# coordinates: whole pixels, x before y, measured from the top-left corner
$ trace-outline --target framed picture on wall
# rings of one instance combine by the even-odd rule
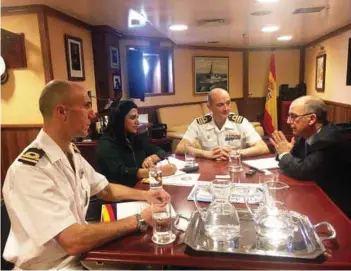
[[[115,69],[119,69],[119,53],[118,48],[111,46],[110,47],[110,58],[111,68]]]
[[[319,92],[324,92],[325,88],[325,84],[326,66],[326,54],[323,54],[316,57],[316,79],[315,77],[316,90]]]
[[[84,81],[85,79],[84,62],[83,50],[83,46],[82,39],[65,34],[64,38],[65,40],[66,61],[67,67],[68,80],[73,81]]]
[[[117,74],[113,74],[113,90],[117,92],[120,92],[121,90],[121,75]]]
[[[195,56],[193,61],[194,69],[194,91],[195,95],[199,95],[206,94],[214,88],[221,88],[229,91],[228,79],[229,77],[229,57],[215,57],[199,56]]]

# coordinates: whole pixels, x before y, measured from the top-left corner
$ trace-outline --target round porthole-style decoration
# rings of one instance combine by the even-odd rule
[[[9,74],[8,76],[8,71],[6,67],[6,65],[4,60],[1,55],[0,58],[0,68],[1,80],[1,84],[3,84],[7,82],[8,78]]]

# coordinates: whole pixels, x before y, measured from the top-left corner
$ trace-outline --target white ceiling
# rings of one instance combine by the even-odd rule
[[[313,40],[345,25],[351,23],[351,0],[280,0],[275,3],[258,3],[254,0],[126,0],[2,0],[2,6],[11,6],[37,4],[44,4],[68,14],[90,24],[97,25],[108,25],[127,34],[155,37],[168,37],[177,44],[231,47],[239,47],[291,46],[305,44]],[[128,10],[131,8],[139,11],[144,9],[149,22],[147,26],[137,29],[128,29]],[[207,19],[216,19],[221,18],[227,20],[226,24],[218,26],[197,26],[198,20]],[[326,6],[321,12],[309,14],[292,14],[296,8],[317,7]],[[172,32],[167,29],[173,23],[180,23],[189,25],[188,30],[183,32]],[[277,24],[281,29],[273,33],[261,33],[260,28],[267,24]],[[293,36],[293,40],[282,42],[275,39],[280,35],[289,35]],[[265,16],[253,16],[249,13],[268,10],[272,13]],[[219,44],[208,44],[207,41],[219,41]]]

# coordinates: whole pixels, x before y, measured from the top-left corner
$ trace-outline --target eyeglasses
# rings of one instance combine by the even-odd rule
[[[139,115],[135,115],[137,114],[133,115],[127,115],[128,118],[132,120],[138,120],[139,119]]]
[[[298,118],[309,115],[314,114],[314,112],[308,112],[310,113],[300,114],[300,115],[292,113],[288,114],[287,118],[291,120],[296,120]]]

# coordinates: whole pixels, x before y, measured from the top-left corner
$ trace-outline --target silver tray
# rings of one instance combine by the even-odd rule
[[[332,225],[327,222],[323,222],[313,225],[307,216],[291,211],[295,227],[293,239],[289,246],[285,246],[273,249],[268,245],[257,240],[255,226],[254,222],[251,215],[247,210],[239,209],[238,212],[240,219],[240,236],[237,240],[233,240],[229,242],[215,242],[210,238],[205,235],[204,224],[199,213],[195,211],[192,216],[185,232],[184,243],[188,246],[197,251],[229,253],[251,255],[256,255],[282,257],[308,259],[314,259],[323,254],[326,250],[322,242],[325,240],[336,238],[336,232]],[[316,229],[321,225],[325,225],[330,233],[330,236],[322,237],[317,234]]]

